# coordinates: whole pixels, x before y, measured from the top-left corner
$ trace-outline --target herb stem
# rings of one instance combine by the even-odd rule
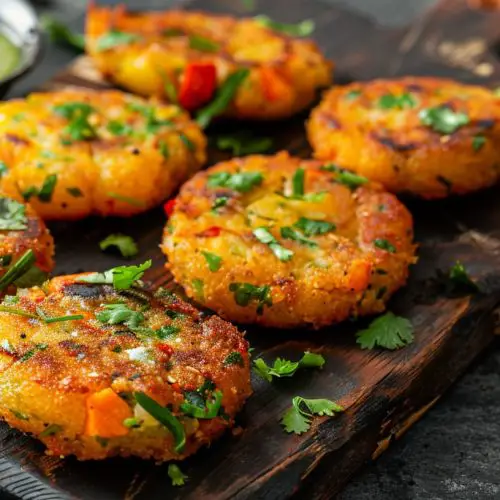
[[[3,290],[26,273],[31,267],[35,262],[36,259],[33,250],[29,249],[16,261],[0,279],[0,290]]]

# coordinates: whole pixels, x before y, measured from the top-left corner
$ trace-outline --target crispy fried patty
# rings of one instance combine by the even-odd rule
[[[236,71],[246,67],[250,72],[224,114],[232,117],[244,119],[273,119],[287,117],[308,106],[314,100],[317,89],[328,86],[331,82],[332,64],[325,59],[314,42],[292,38],[269,28],[252,19],[238,19],[228,16],[218,16],[197,12],[175,11],[139,13],[127,13],[122,5],[115,8],[101,7],[91,7],[88,14],[86,34],[87,50],[102,73],[112,81],[135,93],[148,96],[158,96],[170,101],[177,100],[182,92],[188,66],[194,62],[215,65],[217,83],[219,87]]]
[[[44,223],[31,207],[4,196],[0,196],[0,296],[7,291],[13,290],[16,285],[23,286],[29,286],[43,282],[48,274],[53,268],[54,243],[53,239]]]
[[[411,215],[395,197],[363,178],[317,161],[306,161],[281,153],[275,156],[253,156],[235,159],[218,165],[196,175],[182,187],[165,230],[162,248],[168,257],[168,265],[177,281],[184,287],[188,295],[227,319],[245,323],[254,323],[283,328],[305,325],[319,327],[354,316],[375,313],[383,310],[388,299],[406,280],[409,266],[414,260]]]
[[[78,219],[91,214],[125,216],[136,214],[154,206],[170,195],[178,185],[201,167],[205,160],[206,139],[198,127],[178,106],[159,104],[116,91],[68,91],[33,94],[26,98],[0,104],[0,159],[8,170],[1,179],[0,186],[4,192],[20,200],[29,200],[43,219]]]
[[[233,424],[234,417],[250,393],[248,344],[235,327],[215,316],[204,315],[172,294],[160,293],[154,297],[139,288],[118,292],[110,286],[86,284],[78,281],[89,274],[54,278],[44,286],[20,291],[16,302],[11,297],[0,308],[0,414],[10,425],[33,435],[44,442],[52,455],[75,455],[80,459],[100,459],[115,455],[127,456],[132,455],[159,460],[181,459],[195,452],[200,446],[209,444]]]
[[[344,87],[335,87],[326,93],[321,103],[313,112],[307,126],[309,139],[318,159],[332,161],[383,184],[391,192],[408,192],[426,198],[441,198],[453,194],[463,194],[489,186],[497,182],[500,172],[500,98],[491,91],[478,86],[464,85],[450,80],[435,78],[406,77],[398,80],[377,80],[365,83],[354,83]]]

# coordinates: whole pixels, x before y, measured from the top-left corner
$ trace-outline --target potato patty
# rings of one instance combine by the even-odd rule
[[[207,445],[233,425],[235,416],[250,393],[248,344],[236,328],[215,316],[207,316],[175,296],[161,291],[154,296],[137,287],[120,291],[109,284],[83,283],[89,276],[106,278],[108,274],[88,274],[58,277],[43,286],[19,291],[16,299],[10,297],[0,305],[0,414],[11,426],[32,434],[46,444],[50,455],[75,455],[79,459],[100,459],[115,455],[134,456],[159,460],[181,459],[193,453],[203,445]]]
[[[31,207],[4,196],[0,196],[0,296],[7,291],[13,290],[15,286],[31,286],[43,282],[54,267],[53,255],[54,251],[54,241],[44,223]]]
[[[382,184],[391,192],[409,192],[424,198],[442,198],[452,194],[463,194],[492,185],[498,180],[500,173],[500,98],[491,91],[478,86],[464,85],[450,80],[435,78],[406,77],[398,80],[377,80],[365,83],[354,83],[344,87],[335,87],[326,93],[321,103],[313,112],[307,126],[309,139],[318,159],[332,161]]]
[[[167,197],[187,178],[200,168],[206,158],[206,139],[196,124],[177,106],[159,104],[116,91],[101,92],[68,90],[58,92],[33,94],[25,99],[15,100],[0,104],[0,157],[7,169],[0,182],[3,191],[13,197],[30,201],[43,219],[78,219],[92,214],[122,216],[129,216],[153,207]]]
[[[196,175],[182,187],[165,230],[162,248],[168,257],[170,268],[175,278],[185,289],[188,295],[228,319],[244,323],[255,323],[284,328],[302,325],[319,327],[354,316],[375,313],[383,310],[391,294],[405,283],[414,252],[411,215],[395,196],[382,191],[378,185],[369,184],[365,178],[316,161],[306,161],[281,153],[275,156],[251,156],[222,163]]]
[[[90,6],[87,18],[86,38],[87,50],[102,73],[113,82],[135,93],[148,96],[152,95],[180,103],[190,110],[198,109],[209,101],[237,71],[249,71],[244,80],[226,106],[223,115],[243,119],[273,119],[287,117],[308,106],[314,100],[317,89],[328,86],[331,82],[332,64],[325,59],[313,41],[296,39],[271,29],[254,19],[237,19],[233,17],[209,15],[201,12],[169,11],[165,12],[127,13],[122,5],[114,8]]]

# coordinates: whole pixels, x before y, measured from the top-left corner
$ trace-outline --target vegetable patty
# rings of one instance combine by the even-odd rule
[[[0,306],[0,414],[11,426],[32,434],[45,443],[51,455],[75,455],[80,459],[101,459],[116,455],[127,456],[131,455],[159,460],[181,459],[193,453],[203,445],[207,445],[233,425],[235,416],[250,393],[248,344],[235,327],[215,316],[207,316],[173,295],[161,291],[154,297],[136,285],[127,289],[123,281],[130,269],[139,276],[144,267],[130,266],[130,268],[116,268],[104,274],[86,274],[54,278],[43,286],[19,291],[16,297],[9,296]]]
[[[0,104],[0,159],[6,167],[0,186],[5,193],[20,200],[29,200],[43,219],[78,219],[92,214],[122,216],[128,216],[147,210],[162,201],[205,162],[206,139],[196,124],[177,106],[159,104],[116,91],[99,92],[70,90],[50,93],[35,93],[26,98]]]
[[[0,296],[17,286],[25,287],[41,283],[46,279],[47,273],[51,272],[54,266],[53,256],[54,252],[54,241],[44,223],[31,207],[4,196],[0,196]]]
[[[332,64],[325,59],[314,42],[294,38],[270,28],[268,24],[255,19],[237,19],[227,16],[218,16],[197,12],[176,11],[139,13],[128,14],[122,5],[114,8],[90,6],[87,18],[86,37],[87,50],[102,73],[115,83],[138,94],[161,97],[171,102],[178,102],[191,112],[217,101],[217,114],[244,119],[272,119],[288,117],[310,105],[315,97],[317,89],[328,86],[331,82]],[[206,124],[207,117],[199,118]]]
[[[395,196],[385,192],[377,185],[369,184],[366,179],[328,164],[291,157],[285,152],[274,156],[251,156],[222,163],[196,175],[184,185],[174,203],[167,203],[166,208],[173,211],[165,230],[162,248],[168,257],[170,268],[175,278],[185,289],[188,295],[228,319],[244,323],[254,323],[283,328],[305,325],[319,327],[344,320],[350,316],[370,314],[382,311],[388,298],[406,281],[409,266],[414,260],[411,215]]]
[[[332,161],[382,184],[391,192],[409,192],[424,198],[442,198],[452,194],[463,194],[489,186],[498,181],[500,171],[500,97],[489,90],[478,86],[464,85],[450,80],[435,78],[406,77],[398,80],[377,80],[365,83],[354,83],[344,87],[335,87],[326,93],[321,103],[313,112],[307,126],[309,138],[317,158],[324,161]]]

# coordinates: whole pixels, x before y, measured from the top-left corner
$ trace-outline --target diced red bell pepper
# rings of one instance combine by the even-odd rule
[[[192,62],[187,65],[184,72],[184,77],[180,88],[178,100],[182,107],[189,111],[194,110],[211,100],[216,88],[216,69],[214,63],[198,62]]]
[[[168,344],[164,343],[159,343],[158,342],[157,347],[161,352],[170,356],[173,352],[173,348]]]
[[[208,228],[200,233],[199,232],[199,236],[204,237],[215,237],[219,236],[221,232],[221,228],[216,226],[213,226]]]
[[[164,205],[164,210],[166,215],[170,217],[172,214],[175,207],[176,201],[175,197],[174,199],[168,200]]]

